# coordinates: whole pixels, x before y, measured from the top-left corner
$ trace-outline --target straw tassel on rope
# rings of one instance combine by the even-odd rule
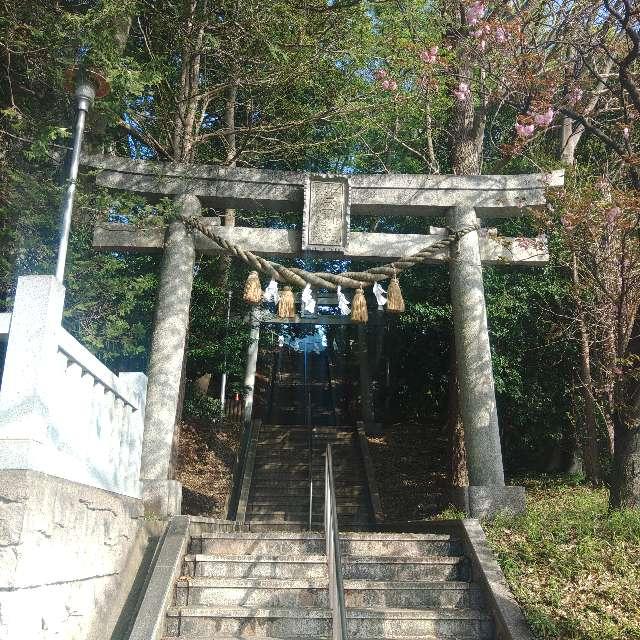
[[[259,277],[257,271],[251,271],[248,276],[245,284],[243,300],[249,304],[254,305],[260,304],[262,300],[263,294]]]
[[[405,310],[405,305],[402,294],[398,278],[394,275],[389,283],[387,293],[387,311],[394,313],[403,313]]]
[[[362,323],[366,323],[368,320],[368,313],[365,295],[362,286],[355,291],[355,293],[352,302],[351,318],[353,322]]]
[[[282,291],[278,304],[278,312],[277,314],[279,318],[291,318],[295,316],[295,302],[292,290],[290,286],[285,286]]]

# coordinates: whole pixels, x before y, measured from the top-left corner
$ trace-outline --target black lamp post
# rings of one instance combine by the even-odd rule
[[[70,166],[66,184],[66,188],[61,207],[62,226],[60,236],[56,270],[56,279],[62,283],[64,279],[64,275],[75,191],[81,153],[82,142],[87,114],[93,103],[94,99],[107,95],[109,91],[109,86],[106,80],[99,74],[79,67],[73,67],[66,72],[67,83],[66,88],[74,91],[77,104],[77,111]]]

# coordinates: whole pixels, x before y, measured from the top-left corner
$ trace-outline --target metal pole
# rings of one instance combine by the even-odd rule
[[[60,237],[56,271],[56,279],[62,283],[64,279],[67,252],[76,184],[79,167],[81,150],[86,117],[96,95],[96,87],[84,73],[79,72],[75,92],[77,103],[77,115],[75,127],[72,153],[67,185],[61,208],[62,226]]]
[[[228,291],[227,309],[227,313],[225,335],[224,357],[221,383],[220,398],[222,409],[224,412],[226,390],[227,374],[227,357],[226,340],[228,337],[230,318],[230,308],[232,295],[232,291]]]

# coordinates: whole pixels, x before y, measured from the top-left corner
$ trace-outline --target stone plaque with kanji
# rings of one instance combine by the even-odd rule
[[[303,219],[302,250],[338,253],[344,253],[348,246],[349,216],[349,182],[347,177],[309,176],[305,186],[305,193]]]

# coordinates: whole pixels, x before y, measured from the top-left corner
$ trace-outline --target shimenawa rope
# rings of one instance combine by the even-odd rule
[[[476,224],[467,225],[456,231],[449,229],[447,236],[414,254],[403,257],[396,261],[360,272],[346,272],[339,274],[324,272],[310,272],[303,269],[284,266],[261,257],[232,243],[215,233],[211,227],[204,224],[201,218],[178,213],[174,217],[189,227],[198,231],[222,248],[226,253],[241,260],[258,272],[265,274],[282,284],[303,288],[308,284],[315,288],[322,288],[334,291],[339,287],[357,289],[372,285],[376,282],[396,277],[399,273],[425,261],[431,256],[457,242],[468,233],[480,229]]]

